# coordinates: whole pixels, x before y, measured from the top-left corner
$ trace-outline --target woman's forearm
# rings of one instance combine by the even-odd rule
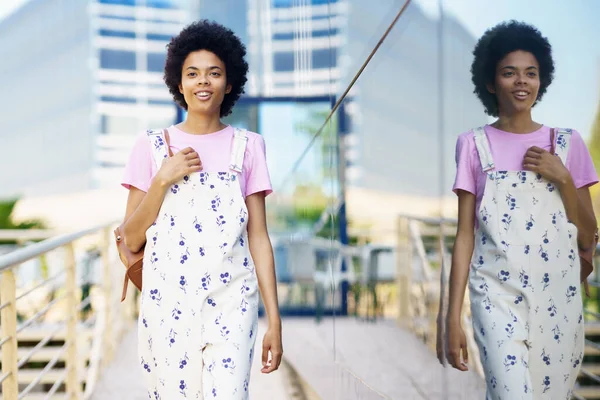
[[[272,246],[269,238],[267,234],[262,234],[257,237],[249,237],[249,246],[252,257],[254,261],[259,287],[270,325],[276,324],[280,324],[280,317],[277,292],[277,285],[274,261]]]
[[[474,248],[474,235],[470,233],[466,234],[459,232],[455,241],[452,257],[452,263],[449,282],[449,304],[447,316],[448,323],[459,323],[464,299],[465,291],[469,273],[470,263]]]
[[[588,188],[581,188],[577,189],[578,199],[578,217],[580,226],[578,226],[578,242],[580,249],[585,251],[596,245],[595,236],[597,229],[597,222]]]
[[[145,196],[135,210],[123,225],[123,233],[125,244],[130,251],[135,252],[139,251],[145,244],[146,240],[146,231],[155,221],[165,196],[168,185],[157,180],[153,180]]]

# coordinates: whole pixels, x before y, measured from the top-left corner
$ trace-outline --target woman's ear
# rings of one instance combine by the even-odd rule
[[[232,89],[232,85],[230,84],[229,83],[226,87],[226,89],[225,93],[228,94],[230,93]]]
[[[487,83],[486,86],[487,90],[492,94],[495,94],[496,92],[494,85],[490,83]]]
[[[183,88],[181,84],[179,84],[178,87],[181,94],[183,94]]]

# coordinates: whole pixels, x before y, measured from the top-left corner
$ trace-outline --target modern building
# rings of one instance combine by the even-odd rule
[[[167,42],[190,20],[190,1],[166,0],[32,0],[0,23],[0,48],[5,56],[0,66],[0,111],[4,128],[0,135],[6,150],[0,161],[2,176],[0,183],[0,197],[62,193],[113,185],[119,181],[124,163],[135,136],[140,130],[172,123],[175,119],[176,109],[162,79]]]
[[[93,88],[89,65],[92,55],[91,22],[87,17],[88,3],[83,1],[32,0],[0,23],[0,52],[4,55],[0,67],[0,118],[3,127],[0,132],[3,154],[0,158],[0,197],[4,197],[35,193],[87,188],[91,180],[91,172],[95,162],[95,137],[92,124],[93,104]]]
[[[175,121],[176,109],[162,79],[166,43],[188,22],[199,17],[213,19],[232,28],[247,45],[250,73],[246,93],[231,120],[243,122],[267,136],[273,176],[282,177],[301,152],[302,142],[292,136],[293,126],[282,129],[285,122],[266,112],[266,104],[294,104],[303,111],[290,114],[306,115],[306,102],[321,103],[324,113],[350,82],[403,3],[391,0],[372,1],[364,0],[219,0],[218,7],[213,2],[196,0],[33,0],[0,24],[0,48],[7,57],[0,67],[0,112],[6,129],[0,135],[11,150],[0,161],[3,174],[0,195],[32,194],[114,186],[119,180],[135,135],[144,128],[165,126]],[[450,187],[454,172],[454,145],[456,134],[487,121],[473,92],[468,71],[475,39],[454,19],[443,20],[444,60],[439,60],[439,20],[428,17],[413,2],[369,64],[344,104],[345,118],[340,123],[345,134],[348,187],[372,193],[382,192],[433,198]],[[443,95],[444,115],[440,123],[439,96]],[[438,76],[442,65],[443,81]]]

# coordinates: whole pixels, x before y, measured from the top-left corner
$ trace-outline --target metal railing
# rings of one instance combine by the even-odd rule
[[[0,345],[2,356],[2,374],[0,378],[3,400],[15,400],[24,398],[38,390],[40,383],[48,383],[48,373],[53,370],[62,372],[54,378],[51,387],[45,394],[46,400],[59,393],[70,399],[89,399],[94,389],[100,370],[113,358],[114,344],[134,315],[134,293],[128,296],[127,303],[120,305],[119,289],[112,282],[121,282],[123,270],[115,250],[111,245],[113,222],[77,232],[50,238],[19,248],[0,257]],[[18,286],[19,267],[28,261],[37,260],[47,264],[47,255],[59,253],[59,262],[54,264],[56,270],[52,275],[26,287]],[[97,284],[92,284],[81,277],[77,267],[90,260],[90,247],[98,253],[102,275]],[[54,354],[33,379],[28,379],[26,383],[19,383],[19,377],[35,357],[44,350],[54,350]],[[44,291],[53,293],[50,301],[37,301],[36,309],[25,320],[18,312],[20,302]],[[30,340],[38,343],[32,348],[22,349],[26,352],[20,356],[19,347],[20,336],[33,328],[40,328],[41,335]],[[43,233],[5,232],[0,231],[0,238],[14,240],[18,243],[26,236],[28,240],[42,239]],[[52,312],[61,317],[59,323],[46,323],[43,318]],[[82,350],[87,344],[90,348],[88,361],[82,357]],[[60,348],[46,346],[51,342],[65,342]],[[63,361],[66,368],[62,369],[55,368]],[[84,293],[83,286],[89,288],[89,294]],[[91,345],[85,343],[85,338],[91,339]]]

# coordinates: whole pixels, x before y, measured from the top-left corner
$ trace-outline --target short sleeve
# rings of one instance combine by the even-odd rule
[[[582,137],[577,131],[573,130],[571,136],[570,146],[566,166],[570,172],[576,188],[588,187],[598,183],[598,176],[588,149]]]
[[[129,190],[131,186],[135,187],[145,192],[148,191],[153,174],[153,166],[152,155],[147,134],[143,132],[138,135],[131,151],[128,161],[126,165],[121,185]]]
[[[463,134],[458,137],[456,144],[455,159],[457,168],[456,172],[456,176],[453,188],[453,193],[458,193],[458,190],[463,190],[471,193],[477,196],[476,177],[474,172],[472,160],[475,146],[472,135]]]
[[[246,197],[258,192],[265,191],[265,197],[272,193],[272,186],[266,158],[266,148],[264,138],[260,135],[256,135],[253,141],[248,140],[248,146],[251,146],[249,153],[250,163],[246,178]]]

